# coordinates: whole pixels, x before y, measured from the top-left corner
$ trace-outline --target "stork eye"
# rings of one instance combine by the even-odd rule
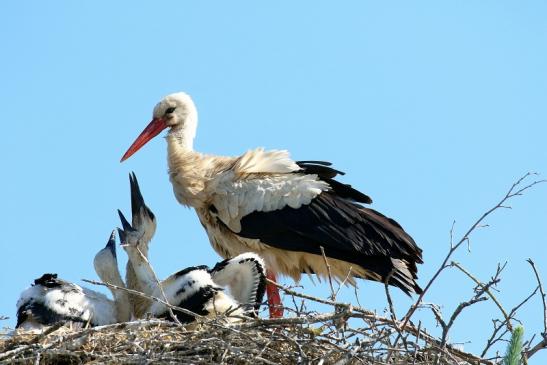
[[[166,108],[165,114],[170,114],[174,112],[176,108],[177,107],[171,107],[167,109]]]

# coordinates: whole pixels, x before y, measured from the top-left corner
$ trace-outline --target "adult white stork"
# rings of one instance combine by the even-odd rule
[[[204,316],[215,316],[220,313],[229,312],[234,315],[241,315],[247,313],[253,313],[258,307],[264,294],[265,286],[265,272],[263,260],[255,254],[248,253],[220,262],[212,270],[205,266],[190,267],[182,270],[161,281],[159,285],[148,261],[147,254],[143,253],[142,248],[147,248],[156,228],[156,223],[153,213],[145,204],[135,174],[130,175],[132,211],[132,226],[127,220],[122,213],[118,210],[123,229],[119,229],[121,242],[128,255],[129,261],[137,282],[137,289],[146,294],[159,298],[165,297],[169,303]],[[135,305],[135,314],[138,319],[149,313],[155,317],[171,319],[167,306],[159,302],[143,301]],[[188,323],[193,321],[194,317],[180,311],[173,312],[181,322]],[[225,288],[229,289],[230,295],[225,292]]]
[[[114,300],[108,299],[105,295],[58,278],[56,274],[47,273],[35,280],[31,287],[22,292],[17,304],[17,321],[16,328],[21,328],[27,330],[40,330],[46,327],[62,321],[64,322],[95,326],[128,321],[131,315],[126,291],[111,289]],[[94,262],[95,269],[102,282],[125,287],[118,271],[115,247],[115,231],[113,231],[105,248],[99,251],[95,257]]]
[[[313,273],[324,277],[329,273],[321,254],[321,247],[329,259],[332,276],[342,281],[351,272],[350,283],[354,284],[353,277],[385,282],[399,288],[406,293],[422,292],[417,283],[417,264],[423,262],[420,248],[398,223],[374,210],[361,206],[372,202],[369,197],[346,184],[338,182],[335,178],[341,172],[330,167],[330,163],[318,161],[292,161],[287,151],[254,149],[238,157],[224,157],[201,154],[192,149],[197,126],[197,110],[189,95],[181,92],[167,96],[154,107],[152,120],[125,153],[121,161],[128,158],[164,129],[169,129],[167,136],[169,173],[176,198],[181,204],[194,207],[213,247],[223,257],[232,257],[246,251],[256,252],[265,260],[268,270],[268,278],[274,280],[278,272],[299,280],[301,273]],[[282,312],[271,307],[281,302],[275,287],[267,286],[271,316],[280,316]]]

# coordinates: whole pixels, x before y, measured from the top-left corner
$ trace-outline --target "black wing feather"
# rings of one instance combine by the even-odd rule
[[[287,206],[279,210],[267,212],[254,212],[242,218],[240,236],[257,239],[266,244],[283,250],[306,252],[320,255],[322,245],[327,256],[359,265],[365,269],[377,273],[385,280],[394,268],[391,258],[407,261],[412,278],[401,277],[401,273],[394,273],[389,283],[398,287],[407,293],[410,289],[416,292],[422,291],[413,279],[416,279],[416,263],[422,263],[421,250],[399,224],[374,210],[366,208],[347,200],[342,196],[337,196],[334,192],[322,192],[309,204],[296,209]]]
[[[199,315],[203,316],[208,314],[207,310],[204,307],[205,304],[214,297],[215,293],[221,290],[208,285],[198,289],[198,291],[176,304],[178,307],[183,308]],[[189,323],[194,321],[195,317],[189,314],[184,313],[175,309],[173,312],[174,314],[181,323]],[[168,320],[172,320],[170,313],[167,311],[157,317],[162,318]]]
[[[351,185],[342,183],[333,179],[338,175],[344,175],[345,173],[330,167],[331,163],[320,161],[296,161],[296,163],[301,169],[295,173],[313,174],[317,175],[322,180],[328,183],[331,188],[336,194],[342,198],[356,202],[366,204],[371,204],[372,200],[369,196],[353,188]]]

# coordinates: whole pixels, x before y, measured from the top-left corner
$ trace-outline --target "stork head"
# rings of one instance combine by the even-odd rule
[[[133,172],[129,175],[131,194],[132,223],[130,224],[123,214],[119,209],[118,212],[122,226],[122,229],[118,229],[121,241],[125,250],[132,247],[137,247],[143,249],[147,252],[149,243],[155,233],[156,227],[156,221],[155,216],[145,203],[135,174]]]
[[[115,231],[113,231],[110,236],[106,246],[97,253],[94,259],[94,267],[96,272],[99,277],[103,282],[112,283],[117,283],[116,276],[119,276],[118,265],[117,267],[116,244]]]
[[[145,203],[135,174],[134,172],[129,175],[131,195],[132,225],[132,227],[142,233],[141,242],[147,244],[150,242],[156,230],[157,225],[155,215]]]
[[[154,108],[153,113],[153,119],[137,138],[122,157],[121,162],[127,159],[136,152],[149,141],[165,129],[169,128],[169,133],[178,136],[187,145],[191,146],[194,138],[197,125],[197,110],[190,96],[183,92],[178,92],[167,96],[160,101]]]

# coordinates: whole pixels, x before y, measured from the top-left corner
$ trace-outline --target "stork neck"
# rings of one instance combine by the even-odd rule
[[[202,154],[189,149],[185,149],[168,137],[168,159],[170,180],[172,184],[176,199],[182,204],[196,208],[201,206],[205,200],[205,187],[208,180],[206,176],[208,172],[206,166],[208,166],[206,160]]]
[[[173,147],[185,151],[193,151],[193,141],[195,137],[196,131],[196,126],[194,122],[188,121],[182,125],[172,128],[167,135],[168,146],[172,148]]]
[[[112,295],[113,295],[116,312],[116,317],[119,322],[126,322],[131,320],[131,310],[129,298],[128,294],[125,290],[117,289],[111,289]],[[120,277],[120,285],[118,286],[124,287]]]
[[[131,318],[131,311],[128,294],[125,290],[121,289],[116,289],[109,287],[113,297],[116,313],[116,317],[119,322],[128,322]],[[125,285],[122,280],[119,272],[117,268],[111,272],[105,273],[101,273],[100,277],[103,283],[111,284],[121,288],[125,288]]]
[[[149,263],[147,262],[147,258],[144,252],[140,252],[134,247],[129,246],[125,248],[129,260],[128,263],[128,268],[131,267],[131,273],[134,277],[133,280],[135,280],[133,286],[137,287],[146,294],[151,295],[156,285],[156,278]]]

